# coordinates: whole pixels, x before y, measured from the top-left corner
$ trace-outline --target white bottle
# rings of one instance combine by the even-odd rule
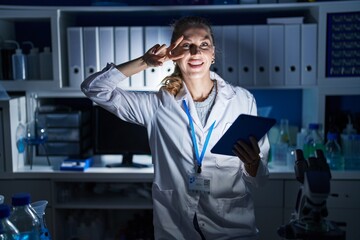
[[[27,44],[31,46],[29,54],[26,56],[27,64],[27,79],[32,80],[39,80],[40,78],[40,72],[39,53],[39,49],[34,47],[34,44],[30,41],[26,41],[22,43],[23,45]]]
[[[12,56],[12,61],[13,75],[13,79],[16,80],[24,80],[27,78],[26,74],[27,70],[26,61],[25,55],[22,52],[22,50],[19,45],[18,42],[11,40],[5,40],[6,43],[11,43],[16,44],[17,48]]]
[[[53,69],[52,58],[52,54],[50,50],[50,47],[44,47],[44,51],[39,54],[40,60],[40,79],[43,80],[49,80],[53,79]]]
[[[31,48],[30,51],[29,55],[27,55],[28,73],[28,79],[35,80],[39,80],[40,78],[40,67],[39,56],[39,52],[38,48]]]

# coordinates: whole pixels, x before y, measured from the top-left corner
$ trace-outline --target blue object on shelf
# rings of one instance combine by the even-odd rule
[[[84,171],[92,165],[93,160],[90,156],[90,158],[84,159],[73,159],[69,158],[64,160],[60,167],[60,170],[67,171]]]

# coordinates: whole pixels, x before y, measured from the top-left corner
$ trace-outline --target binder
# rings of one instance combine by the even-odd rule
[[[285,25],[285,86],[296,86],[300,85],[300,60],[301,56],[300,47],[300,24],[294,24],[292,25]]]
[[[114,35],[115,41],[114,45],[115,51],[115,64],[119,64],[127,62],[130,60],[130,53],[129,32],[129,27],[125,26],[114,27]],[[130,78],[126,78],[117,85],[118,87],[123,88],[129,88],[130,86]]]
[[[159,35],[160,33],[160,44],[165,44],[169,47],[171,43],[172,31],[171,27],[167,26],[162,26],[158,29],[160,30]],[[175,66],[173,61],[170,60],[170,61],[165,62],[161,69],[160,80],[160,82],[167,76],[172,74],[174,71]]]
[[[132,60],[141,57],[144,53],[144,44],[143,31],[143,27],[139,26],[131,26],[130,29],[130,59]],[[130,83],[131,89],[136,90],[140,90],[144,88],[144,72],[142,71],[136,74],[135,74],[130,77]]]
[[[254,26],[254,57],[255,55],[254,62],[254,76],[255,85],[258,86],[268,86],[269,84],[269,26],[265,25],[258,25]]]
[[[92,74],[100,70],[99,51],[99,28],[97,27],[84,27],[83,30],[83,34],[84,60],[85,78],[86,78]]]
[[[254,26],[248,25],[242,25],[238,27],[238,38],[239,64],[239,86],[254,86]]]
[[[223,44],[222,40],[223,32],[222,27],[221,25],[217,25],[212,27],[214,37],[215,55],[215,63],[211,65],[211,66],[210,70],[216,73],[221,76],[222,76],[222,71],[223,67],[222,60],[224,57],[223,48]]]
[[[234,85],[238,85],[238,55],[237,51],[238,39],[237,26],[231,26],[225,25],[227,26],[223,26],[223,46],[222,44],[224,56],[223,57],[223,67],[222,72],[224,80],[228,81]]]
[[[108,63],[114,63],[114,28],[112,27],[99,27],[99,44],[100,68],[104,68]]]
[[[300,71],[301,79],[301,85],[316,85],[317,62],[317,24],[302,24],[301,27],[301,73]]]
[[[0,107],[0,173],[5,171],[5,151],[4,144],[3,144],[5,141],[4,134],[3,130],[5,126],[3,124],[3,117],[2,110]]]
[[[161,67],[150,67],[145,70],[145,86],[154,89],[158,88],[162,79],[160,79],[162,70]],[[156,44],[162,44],[160,41],[160,30],[158,26],[149,26],[145,27],[145,52],[149,50],[151,48]]]
[[[284,59],[284,25],[269,25],[269,80],[271,86],[285,86]]]
[[[79,88],[81,83],[84,79],[84,75],[83,44],[83,31],[82,27],[68,27],[67,30],[68,55],[69,80],[69,86],[72,87]]]

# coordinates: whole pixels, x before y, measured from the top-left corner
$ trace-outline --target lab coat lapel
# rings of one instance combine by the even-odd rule
[[[213,72],[211,72],[211,79],[216,79],[217,87],[217,92],[215,100],[215,103],[211,111],[205,126],[205,130],[207,130],[210,128],[214,121],[218,122],[223,115],[226,109],[226,106],[231,98],[235,96],[235,92],[232,87],[225,82],[222,78]]]
[[[194,124],[201,129],[203,129],[203,127],[197,113],[196,108],[190,93],[189,92],[185,84],[184,82],[182,88],[176,96],[176,101],[178,101],[179,105],[180,103],[183,110],[184,110],[184,114],[186,114],[185,109],[183,105],[184,98],[189,109],[191,117],[192,117],[193,121]]]

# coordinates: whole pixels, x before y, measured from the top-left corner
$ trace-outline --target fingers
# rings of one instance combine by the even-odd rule
[[[255,137],[251,136],[250,135],[249,139],[256,154],[258,155],[260,153],[260,149],[258,143],[258,141]]]
[[[241,140],[237,141],[233,149],[233,153],[240,158],[240,160],[244,162],[246,164],[252,164],[257,163],[260,159],[259,152],[260,154],[260,149],[256,138],[252,137],[249,138],[250,142],[250,145],[245,142]]]
[[[176,41],[171,44],[169,48],[171,49],[169,50],[174,50],[181,42],[184,38],[184,36],[183,35],[179,37]]]
[[[176,51],[176,49],[178,46],[182,41],[184,37],[185,36],[181,36],[167,48],[166,54],[169,59],[174,61],[180,59],[184,57],[184,53],[183,53],[180,51]]]

